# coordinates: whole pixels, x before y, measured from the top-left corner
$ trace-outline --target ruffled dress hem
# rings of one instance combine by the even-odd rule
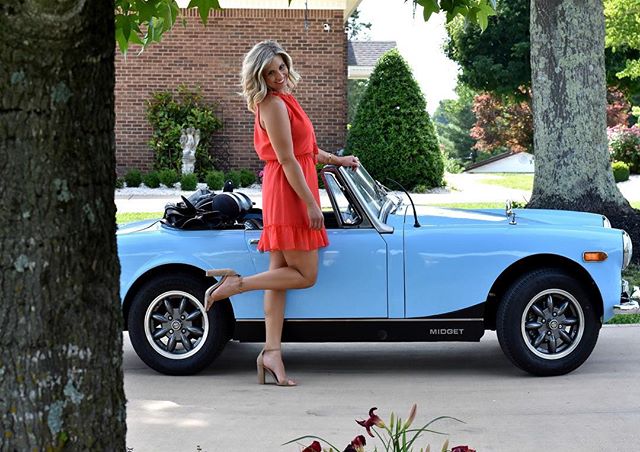
[[[308,251],[317,249],[328,245],[328,238],[325,229],[319,230],[310,230],[307,226],[287,225],[275,225],[265,225],[258,246],[258,251],[282,251],[295,250]]]

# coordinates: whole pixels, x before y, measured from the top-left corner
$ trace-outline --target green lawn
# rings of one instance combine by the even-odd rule
[[[157,219],[162,218],[163,214],[162,212],[126,212],[122,213],[116,213],[116,220],[117,224],[122,224],[148,219]]]
[[[480,179],[478,182],[483,184],[496,185],[512,189],[525,190],[532,191],[533,183],[533,174],[503,173],[494,173],[492,174],[487,174],[487,178]]]

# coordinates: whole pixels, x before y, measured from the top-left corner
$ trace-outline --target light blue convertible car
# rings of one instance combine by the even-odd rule
[[[486,330],[496,330],[502,350],[517,367],[536,375],[560,375],[574,370],[586,360],[594,348],[602,323],[614,315],[614,305],[626,301],[621,272],[631,260],[632,244],[626,232],[612,228],[605,217],[593,214],[546,210],[464,210],[414,206],[373,179],[362,166],[358,171],[328,166],[321,171],[331,207],[324,212],[330,245],[319,252],[319,279],[313,288],[288,292],[283,340],[300,342],[393,341],[478,341]],[[262,214],[240,193],[195,198],[166,211],[164,220],[140,222],[122,226],[118,232],[118,248],[121,265],[121,296],[125,320],[134,349],[145,363],[161,373],[180,375],[196,373],[212,363],[230,339],[251,342],[264,340],[262,292],[247,292],[218,303],[206,314],[202,304],[205,291],[214,281],[204,275],[208,268],[232,268],[244,276],[268,269],[268,255],[257,250]],[[236,210],[217,210],[211,200],[233,202]]]

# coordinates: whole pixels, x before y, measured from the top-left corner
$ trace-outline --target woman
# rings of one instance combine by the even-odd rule
[[[287,377],[281,354],[281,338],[284,315],[286,290],[307,288],[315,285],[318,268],[318,248],[326,246],[328,241],[320,204],[315,162],[358,168],[358,159],[353,156],[338,157],[318,148],[313,127],[309,119],[291,92],[300,78],[293,68],[291,58],[277,42],[265,41],[254,46],[244,59],[242,70],[242,90],[249,110],[255,114],[254,131],[254,145],[259,158],[265,162],[263,182],[263,230],[257,249],[270,252],[269,271],[243,278],[231,270],[209,270],[207,276],[223,276],[207,301],[207,310],[216,301],[250,290],[265,290],[264,302],[266,337],[264,348],[257,358],[258,382],[264,384],[265,370],[272,375],[278,386],[295,386],[296,382]]]

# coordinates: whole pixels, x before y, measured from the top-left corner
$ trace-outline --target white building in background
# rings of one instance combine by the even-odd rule
[[[471,164],[466,167],[465,172],[474,173],[534,173],[534,155],[526,152],[505,152],[505,153],[497,155],[483,161]]]

